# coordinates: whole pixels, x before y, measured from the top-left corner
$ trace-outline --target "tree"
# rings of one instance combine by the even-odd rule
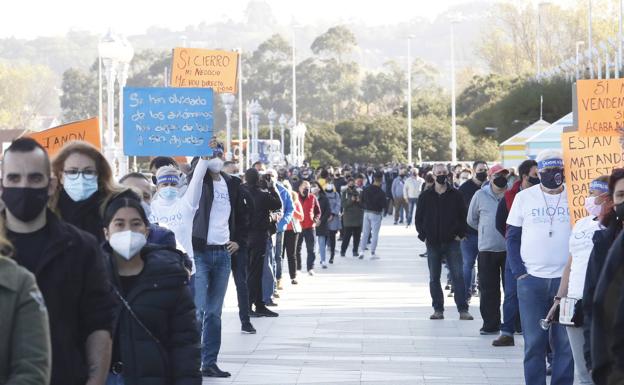
[[[70,68],[63,73],[62,88],[62,94],[60,97],[60,102],[62,110],[62,122],[68,122],[90,118],[98,115],[98,83],[96,74],[79,69]]]
[[[344,61],[344,56],[352,53],[357,46],[357,41],[355,36],[352,31],[345,26],[339,25],[329,29],[314,40],[311,46],[311,50],[315,55],[327,57],[333,57],[337,59],[340,64]]]

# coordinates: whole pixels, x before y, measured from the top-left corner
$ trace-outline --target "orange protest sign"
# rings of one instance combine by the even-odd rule
[[[562,144],[564,163],[564,169],[571,223],[573,225],[580,219],[588,215],[584,207],[585,199],[588,195],[589,183],[598,177],[604,175],[610,175],[613,169],[622,166],[622,148],[617,137],[611,136],[596,136],[592,137],[582,136],[578,131],[562,132]]]
[[[28,135],[43,146],[51,157],[55,155],[66,143],[78,140],[88,142],[101,150],[100,134],[98,121],[97,117],[86,120],[78,121],[48,129],[40,132],[34,133]]]
[[[182,87],[211,88],[218,93],[237,93],[237,87],[238,53],[234,52],[187,48],[175,48],[173,51],[173,59],[171,75],[171,83],[172,87]]]
[[[577,80],[578,129],[581,136],[620,136],[619,130],[624,128],[624,79],[599,80]]]

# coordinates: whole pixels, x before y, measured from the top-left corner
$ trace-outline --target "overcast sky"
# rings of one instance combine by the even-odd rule
[[[101,33],[112,27],[119,33],[130,35],[144,33],[147,27],[155,25],[174,29],[180,29],[190,24],[197,24],[203,21],[208,23],[231,19],[235,21],[242,21],[248,0],[181,0],[177,1],[165,0],[18,0],[5,4],[4,9],[0,16],[0,37],[32,38],[38,36],[64,35],[69,29],[84,30]],[[280,23],[290,23],[293,17],[301,24],[311,24],[318,20],[333,21],[361,21],[370,25],[386,24],[409,20],[418,16],[432,19],[452,5],[469,2],[468,0],[333,0],[266,0],[271,6]],[[559,4],[576,0],[554,0]]]

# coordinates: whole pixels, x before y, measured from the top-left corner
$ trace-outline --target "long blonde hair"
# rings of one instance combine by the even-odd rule
[[[102,202],[105,203],[112,196],[124,190],[116,182],[113,177],[113,172],[107,160],[99,150],[89,143],[82,141],[74,141],[66,144],[62,148],[52,161],[52,172],[58,181],[57,188],[50,200],[49,206],[53,210],[58,212],[57,207],[62,186],[60,182],[62,177],[65,162],[69,156],[76,153],[84,155],[94,160],[96,167],[98,182],[98,190],[102,195]]]

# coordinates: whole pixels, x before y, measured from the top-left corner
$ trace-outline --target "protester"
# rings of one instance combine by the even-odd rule
[[[556,324],[550,325],[550,333],[540,327],[540,319],[546,315],[551,307],[557,292],[568,257],[568,246],[571,227],[567,196],[563,179],[564,165],[560,152],[553,150],[544,150],[537,156],[540,184],[519,192],[516,196],[507,220],[507,252],[513,276],[517,281],[517,291],[521,320],[525,343],[524,354],[524,371],[526,385],[535,385],[546,384],[546,353],[549,340],[553,350],[551,383],[572,384],[574,377],[574,368],[571,348],[563,326]]]
[[[255,305],[255,311],[251,312],[252,316],[277,317],[277,313],[273,312],[267,308],[267,300],[263,298],[262,285],[262,277],[263,269],[267,255],[267,243],[270,236],[271,219],[270,217],[271,211],[280,210],[282,206],[281,200],[272,179],[266,175],[260,176],[259,172],[254,168],[250,168],[245,173],[245,189],[253,201],[253,211],[251,211],[248,237],[249,251],[249,262],[248,281],[250,304]]]
[[[394,223],[395,225],[404,223],[404,216],[407,215],[407,204],[404,192],[406,173],[405,169],[402,169],[392,183],[391,190],[392,197],[393,201],[394,211]]]
[[[361,206],[364,212],[363,219],[362,231],[359,248],[359,259],[364,259],[367,241],[370,237],[371,241],[370,248],[371,256],[371,260],[376,260],[380,258],[376,253],[380,228],[381,227],[382,215],[386,202],[385,194],[381,188],[383,180],[383,174],[377,171],[374,175],[374,182],[363,190],[360,197]]]
[[[321,214],[319,220],[319,222],[315,229],[318,242],[320,261],[321,266],[324,270],[328,268],[327,253],[327,246],[329,234],[329,230],[328,223],[331,215],[332,215],[329,201],[323,188],[317,183],[311,183],[311,192],[317,198]]]
[[[466,292],[466,298],[470,301],[471,296],[476,293],[474,270],[475,263],[479,252],[478,245],[478,232],[467,225],[466,237],[461,242],[461,249],[463,264],[464,287]],[[469,207],[471,201],[474,195],[482,186],[488,177],[488,167],[486,161],[478,160],[473,163],[473,168],[474,174],[473,178],[461,185],[458,189],[464,198],[465,206]],[[455,290],[459,289],[454,287]]]
[[[262,284],[263,288],[263,297],[265,301],[270,300],[272,295],[279,299],[279,295],[276,290],[284,288],[281,281],[282,277],[283,241],[283,234],[287,224],[292,218],[294,208],[290,193],[284,183],[285,181],[279,177],[278,172],[270,168],[267,172],[275,186],[279,194],[282,206],[280,210],[273,213],[274,219],[278,220],[275,227],[274,247],[270,250],[272,257],[265,265]]]
[[[422,191],[422,187],[425,182],[424,179],[419,176],[419,172],[418,168],[414,168],[411,172],[410,177],[405,180],[404,186],[404,190],[403,195],[408,205],[407,216],[406,221],[407,227],[411,226],[413,218],[415,214],[415,209],[417,205],[418,199]]]
[[[266,241],[266,250],[264,256],[261,280],[262,296],[262,301],[265,306],[278,306],[274,300],[280,297],[276,289],[276,280],[275,271],[276,269],[274,251],[275,249],[273,241],[277,231],[277,225],[283,215],[283,204],[280,197],[280,205],[278,209],[273,210],[269,210],[268,214],[269,222],[268,231],[269,235]],[[259,181],[263,190],[268,190],[268,186],[267,181],[270,181],[279,195],[279,190],[277,186],[276,172],[263,172]]]
[[[491,343],[494,347],[515,346],[514,333],[521,332],[521,327],[517,294],[517,284],[512,274],[509,262],[509,258],[506,258],[503,284],[504,288],[503,317],[503,322],[501,326],[501,335]],[[496,214],[496,228],[502,236],[505,236],[507,227],[506,222],[508,217],[509,211],[518,192],[529,188],[540,183],[537,171],[537,162],[533,160],[525,160],[520,164],[519,169],[520,178],[510,189],[505,192],[504,199],[499,202]]]
[[[353,257],[358,257],[360,253],[358,253],[363,222],[364,212],[361,205],[360,196],[360,192],[356,186],[354,179],[348,179],[347,183],[347,187],[341,194],[343,213],[343,236],[340,253],[341,257],[345,257],[352,236],[353,238],[352,253]]]
[[[333,183],[328,183],[325,187],[325,194],[329,202],[330,211],[330,215],[328,219],[328,227],[327,244],[330,255],[329,261],[330,265],[334,263],[335,252],[336,248],[336,239],[337,233],[342,227],[342,223],[341,214],[342,210],[341,197],[336,187]]]
[[[297,239],[302,230],[301,225],[301,221],[304,219],[303,208],[298,196],[298,193],[294,191],[290,191],[292,201],[294,208],[292,219],[287,225],[284,234],[284,246],[282,254],[287,256],[289,275],[292,285],[298,285],[297,276],[297,271],[301,269],[301,260],[297,261],[296,252]]]
[[[149,168],[150,173],[155,176],[159,168],[166,166],[172,166],[179,169],[179,165],[172,157],[162,156],[157,156],[150,161]],[[154,180],[154,184],[156,184],[156,180]]]
[[[594,245],[589,259],[582,298],[587,299],[583,304],[584,357],[588,368],[596,384],[606,383],[613,360],[611,350],[614,342],[613,331],[606,323],[605,317],[610,311],[605,313],[605,309],[614,309],[613,303],[607,305],[603,299],[606,293],[607,286],[601,287],[599,292],[599,283],[608,284],[607,280],[614,271],[615,265],[607,265],[608,256],[613,255],[619,257],[623,254],[617,252],[621,249],[619,236],[622,232],[624,216],[624,169],[618,168],[613,171],[609,179],[609,198],[614,208],[605,210],[601,223],[605,228],[594,233],[593,241]],[[614,254],[609,253],[613,245]]]
[[[306,266],[308,274],[314,276],[315,248],[316,228],[320,222],[321,211],[318,201],[314,195],[310,193],[311,186],[309,181],[303,180],[299,187],[299,199],[302,206],[304,216],[301,222],[302,230],[297,240],[296,254],[298,270],[302,267],[302,259],[301,254],[303,241],[306,241],[307,261]]]
[[[463,288],[462,261],[460,247],[460,241],[466,237],[466,214],[467,210],[461,193],[452,186],[448,179],[449,171],[443,163],[438,163],[433,166],[433,174],[435,178],[434,188],[427,189],[421,194],[416,211],[415,223],[418,234],[418,238],[426,244],[430,278],[429,283],[434,312],[429,318],[433,320],[439,320],[444,319],[444,298],[440,281],[443,260],[446,260],[447,267],[450,271],[452,283],[455,288]],[[454,298],[461,320],[473,320],[473,316],[469,313],[465,290],[454,290]]]
[[[111,196],[121,191],[114,181],[110,166],[102,154],[88,142],[75,141],[65,145],[54,158],[52,165],[52,170],[55,177],[60,183],[50,201],[50,207],[59,214],[63,220],[95,236],[100,243],[104,240],[102,221],[100,213],[103,205]]]
[[[461,170],[457,178],[456,183],[456,188],[460,187],[465,183],[473,178],[473,174],[471,169],[467,168]]]
[[[49,324],[47,312],[42,295],[37,286],[33,274],[15,263],[10,257],[11,247],[4,235],[0,235],[0,313],[2,317],[0,324],[0,353],[0,383],[10,385],[30,384],[35,385],[48,385],[50,380],[51,353]]]
[[[508,170],[497,164],[489,169],[488,173],[491,183],[485,182],[483,187],[474,194],[468,210],[467,219],[468,225],[478,231],[478,273],[480,296],[480,310],[483,321],[483,325],[480,331],[481,335],[499,334],[501,323],[501,314],[500,310],[501,304],[501,282],[505,280],[504,275],[506,259],[506,246],[504,237],[495,230],[496,213],[499,203],[504,197],[507,185]]]
[[[115,318],[117,323],[115,329],[111,369],[107,385],[152,383],[167,384],[201,384],[199,338],[195,317],[195,308],[192,295],[188,287],[188,273],[177,250],[160,246],[147,245],[147,238],[149,222],[139,201],[121,196],[112,199],[107,205],[104,215],[104,231],[107,241],[102,248],[108,257],[109,276],[119,300]]]
[[[608,176],[602,176],[591,182],[589,186],[589,196],[585,198],[585,207],[589,215],[578,220],[574,226],[569,241],[570,256],[563,272],[561,282],[553,304],[546,318],[552,322],[562,322],[555,314],[559,311],[562,299],[566,303],[574,301],[574,306],[564,310],[571,311],[575,314],[570,318],[574,321],[574,325],[565,325],[572,351],[576,370],[575,377],[580,385],[589,385],[593,384],[584,356],[583,350],[584,340],[582,325],[583,317],[581,308],[586,275],[589,258],[594,246],[593,239],[594,233],[602,228],[600,221],[603,216],[603,205],[608,204],[606,207],[610,206],[609,197]]]
[[[222,145],[218,149],[214,149],[210,162],[211,166],[202,181],[202,189],[199,207],[194,218],[192,230],[192,242],[194,259],[196,268],[195,283],[195,299],[198,321],[202,331],[202,346],[201,365],[203,377],[230,377],[230,373],[221,370],[216,363],[221,344],[221,314],[231,268],[231,255],[237,252],[240,246],[246,244],[248,221],[246,217],[247,208],[240,193],[240,183],[222,171],[223,158]]]
[[[15,247],[14,260],[34,274],[49,314],[52,357],[51,385],[65,385],[104,384],[109,371],[112,341],[113,315],[115,300],[105,273],[104,260],[97,241],[94,236],[62,221],[46,207],[49,198],[56,192],[56,180],[51,178],[49,159],[45,150],[35,140],[26,137],[17,139],[5,150],[2,166],[2,200],[5,206],[7,237]]]

